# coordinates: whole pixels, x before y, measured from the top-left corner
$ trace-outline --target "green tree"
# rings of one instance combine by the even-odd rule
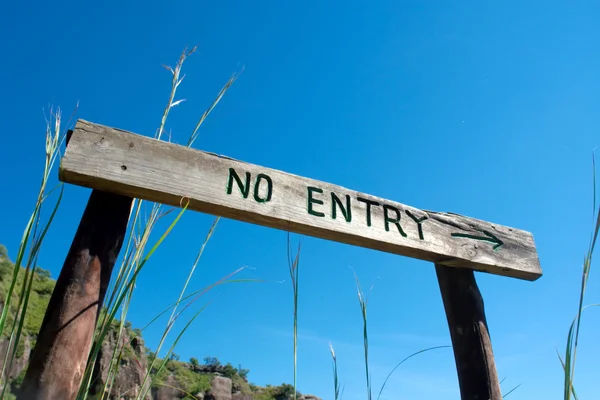
[[[230,363],[227,363],[222,369],[222,374],[226,377],[231,378],[237,375],[238,374],[238,370]]]
[[[190,360],[191,365],[195,366],[195,367],[199,366],[199,362],[197,358],[193,357],[191,357]]]
[[[221,364],[217,357],[208,356],[204,358],[204,363],[209,366],[217,367],[221,366]]]
[[[284,383],[285,384],[275,387],[273,393],[273,397],[277,400],[288,400],[293,398],[294,392],[294,387],[293,385]],[[301,395],[298,391],[297,393],[297,397],[300,397]]]
[[[50,271],[39,267],[36,267],[36,270],[35,270],[40,277],[48,279],[52,277],[51,276]],[[0,246],[0,257],[2,256],[1,251],[2,253],[1,244]]]

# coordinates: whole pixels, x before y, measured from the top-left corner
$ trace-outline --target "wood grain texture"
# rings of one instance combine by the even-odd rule
[[[436,265],[436,272],[449,327],[455,359],[461,395],[461,400],[502,400],[501,391],[494,359],[491,341],[485,314],[484,303],[475,279],[473,271],[468,269],[450,268],[440,265]]]
[[[133,199],[122,195],[97,190],[93,190],[77,231],[58,278],[45,314],[21,389],[17,395],[17,400],[75,400],[84,374],[92,343],[95,326],[110,280],[114,264],[122,247],[127,227]]]
[[[536,280],[542,274],[532,233],[455,214],[426,211],[338,186],[162,141],[86,121],[79,120],[61,163],[59,178],[65,182],[180,207],[184,198],[189,200],[189,209],[233,219],[428,261],[451,267],[464,267],[485,272],[528,280]],[[239,186],[235,179],[231,179],[231,194],[226,193],[232,167],[244,184],[247,172],[251,177],[249,187]],[[346,202],[350,201],[351,216],[347,215]],[[258,174],[263,174],[256,191]],[[240,188],[248,189],[245,198]],[[309,186],[321,190],[309,192]]]

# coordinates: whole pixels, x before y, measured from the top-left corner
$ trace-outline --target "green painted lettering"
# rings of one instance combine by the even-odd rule
[[[490,242],[494,244],[493,251],[497,251],[505,243],[489,231],[471,228],[482,233],[486,236],[480,236],[469,234],[457,232],[455,233],[451,233],[451,236],[456,237],[468,238],[470,239],[486,241]]]
[[[400,233],[403,237],[406,237],[407,235],[403,230],[400,224],[400,220],[401,214],[397,208],[389,205],[383,205],[385,226],[386,231],[389,231],[389,224],[392,223],[396,225]],[[396,218],[391,218],[388,214],[389,211],[394,211],[396,215]]]
[[[418,218],[408,210],[405,210],[406,214],[416,223],[418,224],[418,229],[419,239],[424,241],[424,237],[422,227],[422,222],[428,218],[429,217],[425,216]]]
[[[272,196],[273,184],[271,178],[267,175],[262,173],[257,175],[257,176],[254,188],[254,197],[255,201],[261,203],[270,201]],[[263,179],[267,182],[267,193],[265,198],[261,198],[259,194],[260,184]]]
[[[239,188],[243,196],[243,198],[247,198],[249,193],[250,185],[251,174],[248,172],[245,173],[246,181],[244,185],[241,180],[239,176],[233,168],[229,168],[228,180],[227,185],[227,194],[232,195],[233,179],[237,182]]]
[[[371,218],[371,206],[380,206],[381,204],[375,201],[359,197],[356,199],[360,202],[364,202],[366,205],[366,218],[367,226],[371,226],[372,225]]]
[[[325,215],[324,213],[320,212],[314,210],[312,205],[313,203],[318,204],[324,204],[322,200],[314,199],[313,196],[313,192],[319,193],[323,193],[323,190],[319,188],[308,186],[310,187],[307,187],[308,194],[307,198],[308,202],[307,206],[307,210],[309,214],[320,217],[324,217]]]
[[[331,192],[332,204],[332,219],[336,219],[337,215],[336,209],[339,207],[344,217],[347,222],[351,222],[352,218],[351,209],[351,205],[350,196],[346,194],[346,205],[345,209],[341,200],[335,193]]]

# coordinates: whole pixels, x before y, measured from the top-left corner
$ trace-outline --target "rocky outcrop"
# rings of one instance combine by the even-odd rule
[[[158,388],[153,389],[153,396],[152,396],[154,400],[171,400],[178,399],[183,396],[182,392],[178,388],[179,384],[171,374],[166,380],[165,385],[163,385]]]
[[[10,367],[10,369],[5,371],[3,379],[8,375],[8,379],[12,380],[17,378],[24,370],[28,364],[32,345],[30,337],[22,337],[17,349],[17,353]],[[9,343],[8,339],[2,339],[0,342],[0,370],[2,370],[7,351],[12,352],[13,348],[12,345],[9,349]],[[0,305],[0,312],[2,307]]]
[[[212,388],[205,396],[205,400],[232,400],[232,383],[231,379],[224,377],[219,376],[215,376],[212,380],[211,384]]]
[[[149,388],[150,382],[148,379],[143,388],[144,379],[147,374],[147,361],[144,344],[141,338],[136,337],[130,340],[127,338],[122,338],[123,342],[120,346],[117,342],[118,338],[117,331],[109,331],[105,338],[97,358],[93,376],[93,378],[96,383],[96,390],[103,388],[109,379],[110,365],[111,359],[115,351],[124,348],[124,357],[121,358],[118,372],[114,379],[108,398],[110,400],[122,400],[137,399],[140,393],[146,392],[145,400],[152,400],[151,394]],[[125,344],[127,339],[129,344]]]

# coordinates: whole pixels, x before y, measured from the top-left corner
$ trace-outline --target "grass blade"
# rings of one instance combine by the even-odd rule
[[[224,95],[237,79],[240,73],[236,74],[233,74],[220,91],[207,110],[205,110],[203,114],[198,121],[195,127],[186,144],[188,147],[193,145],[199,135],[198,131],[200,127],[208,116],[216,106]]]
[[[368,334],[367,311],[368,298],[365,298],[364,294],[361,287],[360,282],[355,272],[354,271],[355,282],[356,280],[358,298],[361,310],[361,313],[363,321],[363,337],[364,357],[365,369],[367,392],[367,399],[370,400],[372,399],[372,389],[370,376],[369,369],[369,354],[368,349],[369,345]],[[371,288],[372,289],[374,285],[372,285]]]
[[[380,397],[386,384],[393,373],[396,369],[406,361],[415,356],[422,353],[433,350],[437,349],[446,348],[452,348],[452,346],[450,345],[445,345],[441,346],[437,346],[424,349],[416,352],[408,356],[398,363],[390,372],[384,381],[377,397],[378,400],[379,400]]]
[[[301,247],[301,243],[299,242],[296,255],[293,261],[291,261],[291,248],[290,235],[289,231],[287,235],[288,251],[288,260],[289,264],[288,266],[293,288],[293,300],[294,304],[293,323],[293,350],[294,356],[293,363],[294,367],[293,378],[294,393],[293,398],[297,400],[297,337],[298,305],[299,283],[299,260]]]
[[[333,368],[334,390],[334,400],[340,400],[341,398],[339,379],[338,373],[337,358],[333,347],[330,343],[329,345],[330,351],[332,357],[333,363]]]
[[[520,387],[522,384],[522,383],[516,386],[512,389],[507,392],[507,393],[501,396],[504,398],[506,397]]]

